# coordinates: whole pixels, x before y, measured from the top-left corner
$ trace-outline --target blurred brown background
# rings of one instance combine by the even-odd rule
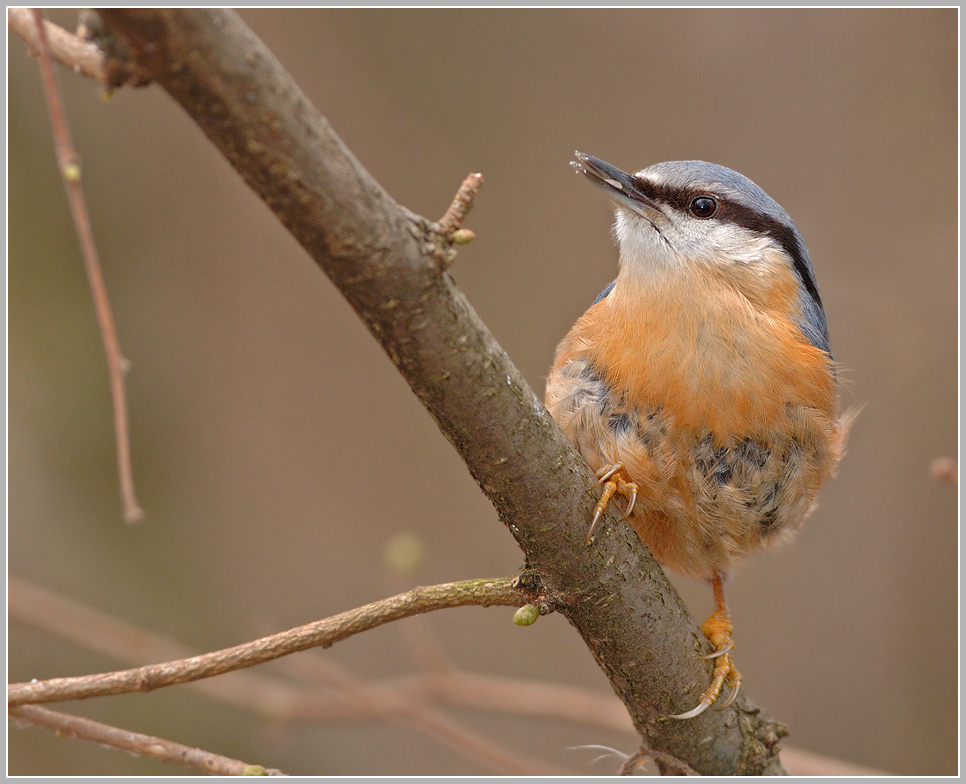
[[[241,11],[357,156],[400,203],[432,218],[441,215],[466,172],[483,171],[487,182],[468,222],[478,239],[460,253],[452,274],[539,395],[557,341],[616,272],[610,206],[568,167],[575,147],[631,170],[667,159],[698,158],[724,163],[756,180],[795,217],[814,259],[837,358],[847,369],[848,399],[865,405],[840,472],[794,545],[752,558],[729,585],[747,693],[791,726],[790,744],[902,774],[953,774],[957,768],[957,490],[930,477],[931,463],[957,451],[957,10],[940,10],[402,10]],[[120,520],[108,386],[96,322],[55,162],[36,64],[16,39],[9,41],[9,572],[204,652],[355,607],[412,584],[514,573],[522,556],[454,452],[337,292],[171,100],[156,87],[100,99],[97,85],[60,71],[104,269],[126,357],[136,480],[147,521],[131,528]],[[72,712],[303,774],[477,774],[489,770],[392,723],[278,726],[181,688],[66,706]],[[550,615],[528,630],[512,626],[508,609],[439,612],[425,622],[457,664],[470,671],[565,683],[608,694],[610,686],[564,619]],[[593,753],[567,747],[598,742],[632,751],[633,739],[591,727],[453,710],[461,723],[577,774],[612,772],[613,761],[586,766]],[[9,769],[12,774],[178,774],[177,770],[29,729],[10,734]],[[79,674],[127,666],[16,623],[9,624],[9,679]],[[361,635],[320,654],[371,680],[418,670],[397,627]],[[384,566],[384,546],[399,531],[418,536],[428,555],[418,572],[401,580]],[[696,618],[712,609],[708,586],[675,578]]]

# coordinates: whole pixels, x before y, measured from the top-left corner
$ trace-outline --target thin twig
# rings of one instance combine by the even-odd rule
[[[50,55],[54,60],[77,74],[97,81],[109,90],[122,86],[142,87],[151,83],[151,76],[131,57],[122,57],[118,51],[114,51],[109,59],[100,48],[100,42],[93,41],[86,35],[72,33],[46,19],[44,24]],[[31,10],[27,8],[8,8],[8,28],[26,43],[31,55],[37,56],[39,47],[38,34]]]
[[[434,632],[433,626],[426,617],[418,617],[405,624],[396,625],[395,630],[402,639],[416,665],[426,673],[448,673],[457,672],[458,668],[448,654],[446,649]],[[387,585],[387,590],[398,591],[405,587],[400,575],[393,575]]]
[[[190,658],[195,652],[184,644],[135,626],[12,575],[8,575],[8,615],[10,621],[23,623],[127,664]],[[273,720],[286,720],[304,718],[310,713],[318,695],[311,695],[293,685],[254,670],[234,672],[227,678],[206,679],[192,683],[193,687],[224,703],[248,710],[256,709],[259,713]]]
[[[435,267],[440,270],[448,269],[456,259],[456,250],[451,246],[467,244],[475,238],[475,234],[470,230],[462,227],[463,221],[472,207],[483,181],[482,173],[470,173],[464,180],[445,214],[434,226],[436,234],[434,241],[435,246],[429,256],[436,262]]]
[[[386,697],[402,697],[412,702],[438,704],[524,716],[568,721],[633,734],[634,730],[626,711],[612,694],[525,679],[481,675],[459,671],[451,662],[444,668],[436,666],[435,659],[422,661],[428,668],[423,673],[365,684],[366,701],[345,700],[342,696],[326,694],[251,670],[234,672],[229,679],[205,679],[191,684],[221,702],[256,711],[275,720],[352,721],[385,718]],[[188,658],[192,651],[181,643],[137,627],[10,574],[8,578],[8,620],[27,625],[128,664],[151,660]],[[402,627],[423,619],[415,617]]]
[[[473,580],[412,589],[408,592],[360,607],[323,620],[230,648],[184,659],[117,672],[15,684],[8,686],[8,706],[87,698],[140,691],[145,692],[166,686],[191,681],[241,669],[314,647],[327,647],[352,635],[410,615],[451,607],[474,605],[481,606],[517,606],[530,600],[529,595],[516,585],[516,578],[509,577],[486,580]]]
[[[374,689],[361,681],[346,669],[317,656],[288,659],[287,664],[302,682],[323,682],[339,691],[348,704],[369,714],[413,729],[502,775],[527,776],[554,776],[569,775],[568,770],[517,753],[473,730],[464,726],[457,720],[425,705],[424,701],[413,695],[386,688]]]
[[[626,759],[618,770],[618,775],[633,775],[637,768],[652,760],[660,765],[665,769],[672,772],[676,775],[696,776],[701,775],[684,762],[669,754],[659,751],[642,748]]]
[[[37,36],[37,47],[44,91],[47,101],[59,166],[66,190],[95,306],[108,366],[113,406],[113,415],[123,515],[126,522],[135,523],[143,519],[144,513],[137,502],[132,474],[125,384],[123,380],[129,366],[122,354],[103,278],[84,196],[80,183],[80,167],[79,158],[73,146],[65,114],[41,11],[34,9],[33,14]]]
[[[463,672],[452,668],[443,671],[433,667],[431,672],[364,684],[365,700],[351,699],[346,693],[321,693],[302,684],[295,685],[253,670],[234,672],[229,677],[202,680],[189,684],[224,703],[240,707],[276,721],[306,721],[337,722],[390,719],[388,707],[400,698],[419,704],[435,704],[535,718],[561,720],[635,736],[635,731],[626,711],[614,696],[559,684]],[[8,610],[10,620],[30,625],[94,651],[128,662],[189,656],[187,647],[170,639],[139,628],[11,575],[8,579]],[[886,773],[785,745],[782,753],[790,770],[799,775],[853,775],[880,776]]]
[[[199,749],[186,746],[165,739],[124,730],[86,718],[74,716],[32,705],[26,705],[10,709],[9,714],[16,720],[27,725],[54,730],[59,734],[129,752],[141,756],[165,762],[171,762],[198,769],[212,775],[286,775],[280,771],[246,763]]]
[[[550,718],[634,734],[628,714],[614,695],[537,681],[462,672],[450,664],[445,670],[430,663],[427,672],[366,684],[366,701],[351,701],[292,684],[253,670],[235,672],[229,679],[205,679],[191,684],[222,702],[256,711],[275,720],[349,721],[385,718],[386,695],[420,703],[433,702],[445,705],[539,718]],[[152,660],[188,658],[192,652],[185,645],[117,619],[10,574],[8,578],[8,620],[29,625],[93,651],[130,663]]]
[[[599,727],[608,731],[633,734],[634,729],[629,717],[619,702],[610,694],[600,693],[556,683],[542,683],[534,680],[477,674],[457,671],[452,673],[435,673],[403,677],[381,683],[383,687],[422,701],[431,700],[442,704],[537,718],[549,719]]]
[[[411,728],[504,775],[553,775],[565,773],[505,749],[501,745],[425,706],[434,701],[434,687],[421,690],[411,682],[399,687],[362,682],[327,659],[314,657],[310,664],[298,665],[306,656],[285,659],[301,681],[296,685],[251,670],[232,673],[229,678],[206,679],[191,684],[223,702],[254,711],[274,721],[289,720],[337,721],[388,720]],[[8,584],[9,619],[27,624],[107,655],[135,662],[166,657],[185,657],[190,655],[185,646],[116,619],[11,575]],[[622,716],[627,732],[634,732],[626,713],[613,696],[598,695],[600,701],[609,703],[618,717]],[[321,679],[337,693],[323,693],[311,685]],[[403,627],[425,619],[413,617]],[[451,665],[447,672],[459,675]],[[522,688],[530,683],[517,681]],[[526,705],[519,706],[526,716]]]
[[[45,19],[43,26],[50,56],[56,61],[77,73],[106,85],[108,79],[107,70],[103,53],[94,45],[50,22]],[[37,27],[31,11],[26,8],[8,8],[8,27],[12,32],[25,41],[33,54],[38,55],[41,50]]]
[[[472,207],[476,197],[483,183],[483,175],[479,173],[471,173],[465,178],[447,211],[438,222],[440,233],[450,238],[455,231],[461,228],[466,216]]]

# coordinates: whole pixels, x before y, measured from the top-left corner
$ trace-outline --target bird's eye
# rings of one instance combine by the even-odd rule
[[[716,213],[718,206],[717,200],[709,196],[697,196],[691,200],[689,207],[691,214],[698,218],[706,219],[711,217]]]

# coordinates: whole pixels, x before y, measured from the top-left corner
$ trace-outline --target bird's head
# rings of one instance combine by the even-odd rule
[[[741,294],[753,307],[763,311],[777,311],[797,321],[805,337],[815,346],[829,353],[829,343],[825,315],[808,252],[798,230],[788,213],[751,180],[726,167],[702,161],[676,161],[660,163],[630,174],[595,157],[578,152],[572,167],[606,192],[616,204],[615,234],[620,246],[622,277],[630,282],[661,285],[661,281],[678,273],[706,275]]]

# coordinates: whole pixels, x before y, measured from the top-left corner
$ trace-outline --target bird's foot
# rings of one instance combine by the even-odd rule
[[[626,498],[628,502],[623,518],[627,519],[632,512],[637,499],[638,487],[636,483],[626,481],[622,475],[624,468],[623,463],[618,462],[604,467],[597,472],[598,484],[602,485],[602,492],[594,511],[593,519],[585,540],[588,545],[593,541],[593,536],[601,516],[615,493]]]
[[[741,685],[741,677],[733,662],[730,652],[734,646],[731,636],[732,632],[732,624],[727,608],[719,607],[700,628],[715,649],[703,659],[715,659],[715,664],[711,684],[702,694],[696,707],[684,713],[669,716],[669,718],[682,720],[696,717],[717,701],[726,681],[731,692],[723,703],[716,706],[716,710],[722,710],[731,705],[737,696]]]

